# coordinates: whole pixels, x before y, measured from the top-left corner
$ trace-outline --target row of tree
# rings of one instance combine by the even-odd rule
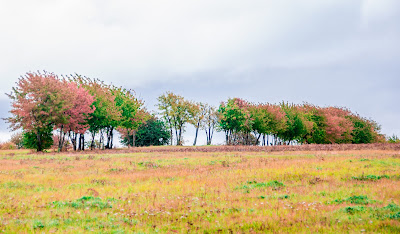
[[[275,144],[312,144],[371,143],[384,141],[385,137],[379,133],[380,127],[377,123],[353,113],[349,109],[334,107],[320,107],[309,104],[298,105],[286,103],[275,104],[263,103],[254,104],[238,98],[234,98],[220,104],[218,111],[219,115],[219,126],[221,130],[225,132],[226,140],[227,144],[260,144],[264,145]]]
[[[183,145],[183,135],[186,125],[189,124],[193,125],[195,129],[194,145],[196,145],[199,131],[199,129],[205,130],[207,141],[207,145],[211,144],[214,132],[218,124],[218,113],[215,108],[207,104],[185,100],[182,96],[177,95],[171,92],[168,92],[158,97],[158,107],[160,111],[160,114],[163,118],[170,132],[171,139],[170,142],[171,146],[174,142],[174,135],[176,145]]]
[[[210,145],[215,131],[224,131],[227,144],[233,145],[242,144],[248,145],[295,144],[369,143],[383,141],[384,137],[379,132],[379,127],[374,121],[364,118],[344,108],[330,107],[320,107],[309,104],[298,105],[286,103],[275,104],[263,103],[251,103],[239,98],[233,98],[223,102],[216,108],[204,103],[190,101],[181,96],[168,92],[158,97],[158,105],[160,119],[148,113],[143,105],[143,101],[135,97],[132,91],[104,83],[99,80],[75,75],[60,77],[52,73],[28,73],[20,78],[9,97],[12,101],[11,117],[7,119],[13,130],[23,129],[22,145],[27,148],[33,148],[39,151],[50,147],[56,138],[58,150],[63,150],[67,143],[75,150],[83,150],[87,148],[113,149],[114,132],[119,131],[123,144],[128,146],[138,146],[171,144],[182,145],[185,129],[189,124],[195,127],[195,135],[193,145],[196,145],[200,129],[205,132],[208,146]],[[85,136],[91,139],[85,141]]]
[[[90,149],[96,148],[95,139],[99,135],[98,148],[113,148],[113,141],[114,131],[118,130],[122,135],[129,135],[138,128],[141,123],[145,122],[149,115],[143,107],[143,102],[135,97],[132,91],[111,85],[106,85],[100,80],[74,75],[61,78],[52,73],[38,73],[28,73],[19,79],[11,94],[8,94],[12,101],[11,117],[7,119],[13,130],[23,129],[23,145],[27,148],[33,148],[39,151],[50,147],[53,143],[54,130],[57,132],[58,149],[62,151],[68,137],[74,150],[85,150],[85,134],[90,136]]]

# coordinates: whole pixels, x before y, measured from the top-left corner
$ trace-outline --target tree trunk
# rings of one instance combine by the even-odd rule
[[[178,132],[179,132],[178,140],[177,145],[181,146],[182,144],[181,136],[182,132],[181,127]]]
[[[132,133],[132,147],[136,146],[135,145],[136,137],[136,130],[133,130]]]
[[[63,142],[62,141],[63,128],[63,124],[60,129],[60,132],[58,146],[58,151],[59,153],[62,149]]]
[[[196,130],[195,137],[194,141],[193,146],[195,146],[197,142],[198,133],[200,122],[198,122]]]
[[[81,134],[79,138],[78,150],[81,150],[81,142],[82,144],[81,138]]]
[[[113,130],[114,130],[112,126],[110,134],[110,149],[114,148],[113,147]]]
[[[260,133],[258,137],[257,136],[256,145],[259,145],[259,140],[262,134]]]
[[[91,132],[91,136],[92,136],[90,149],[93,150],[95,147],[95,133],[93,132]]]
[[[85,149],[85,141],[84,134],[80,134],[81,148],[82,151],[86,150]]]
[[[42,150],[42,145],[40,133],[40,131],[38,128],[37,133],[37,152],[41,152],[43,149]]]
[[[209,142],[206,144],[211,145],[214,131],[214,129],[215,128],[211,127],[209,129]]]

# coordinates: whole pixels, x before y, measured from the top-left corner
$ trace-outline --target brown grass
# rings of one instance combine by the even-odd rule
[[[244,151],[244,149],[257,149],[257,147],[192,147],[201,151],[186,151],[190,147],[152,147],[129,150],[155,150],[151,152],[126,152],[122,150],[95,152],[88,151],[77,154],[26,154],[16,151],[0,156],[0,231],[11,233],[46,232],[81,233],[90,231],[110,233],[115,232],[211,233],[314,232],[340,233],[345,232],[372,232],[387,233],[400,231],[400,220],[390,217],[398,212],[388,212],[383,208],[393,203],[400,205],[400,155],[398,150],[380,150],[378,146],[370,150],[350,149],[340,150],[313,151],[302,146],[300,151],[282,150],[272,152],[258,151]],[[352,204],[345,200],[354,196],[367,196],[370,204]],[[378,180],[357,180],[352,177],[364,178],[369,175],[388,176]],[[80,198],[89,197],[101,203],[99,207],[92,206]],[[361,211],[353,214],[345,211],[347,207],[363,207]],[[271,149],[298,148],[279,146]]]

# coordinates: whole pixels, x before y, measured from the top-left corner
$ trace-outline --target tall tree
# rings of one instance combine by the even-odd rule
[[[204,117],[201,123],[201,128],[205,131],[206,135],[206,143],[207,145],[211,145],[214,132],[216,127],[218,123],[218,114],[215,108],[207,104],[204,104]]]
[[[219,107],[218,112],[220,116],[219,123],[220,127],[225,133],[226,139],[226,143],[229,145],[235,143],[235,139],[239,136],[238,134],[242,132],[246,135],[251,131],[252,121],[250,117],[250,113],[248,109],[248,103],[242,99],[236,98],[228,99],[227,103],[222,102]]]
[[[197,142],[198,134],[199,129],[202,122],[205,117],[206,108],[205,104],[201,103],[190,103],[189,110],[190,118],[189,122],[195,127],[195,136],[193,145],[195,146]]]
[[[16,87],[14,87],[12,93],[8,95],[12,102],[11,117],[7,119],[13,130],[20,129],[31,134],[36,134],[36,141],[35,145],[37,151],[42,151],[46,145],[43,138],[43,132],[46,132],[55,126],[68,123],[68,117],[64,113],[73,106],[69,101],[69,94],[66,88],[66,82],[59,79],[55,74],[46,72],[42,73],[36,72],[38,73],[28,73],[20,78],[17,83]]]
[[[352,143],[357,144],[364,144],[378,142],[384,141],[384,137],[383,136],[379,134],[380,127],[375,121],[364,118],[358,115],[353,114],[349,118],[352,122],[354,127],[351,133],[352,137]]]
[[[162,95],[158,99],[159,103],[158,104],[159,109],[161,112],[161,114],[168,123],[170,131],[172,136],[173,129],[175,131],[176,145],[183,145],[183,140],[182,135],[185,130],[185,124],[189,122],[191,114],[190,113],[190,108],[192,107],[192,103],[186,100],[181,96],[172,93],[172,92],[168,92]]]
[[[91,134],[91,148],[93,149],[95,146],[95,138],[97,134],[99,134],[100,142],[99,147],[104,149],[105,148],[109,148],[112,141],[112,133],[114,129],[118,126],[118,122],[121,118],[121,114],[120,110],[116,104],[115,99],[116,97],[112,91],[110,86],[105,84],[101,81],[97,79],[92,79],[76,75],[72,78],[82,85],[95,99],[92,105],[94,108],[94,112],[90,114],[88,122],[89,126],[89,131]],[[104,135],[105,133],[107,137],[107,146],[105,142]],[[83,146],[82,140],[81,136],[81,146]]]
[[[94,97],[84,88],[74,81],[70,81],[65,87],[68,91],[69,96],[68,101],[72,104],[70,108],[65,111],[64,115],[66,115],[69,120],[65,123],[57,125],[60,131],[59,142],[59,150],[61,150],[64,144],[65,136],[67,133],[69,136],[74,150],[76,150],[77,144],[77,138],[78,134],[83,135],[89,128],[88,120],[96,108],[92,105],[94,101]]]
[[[173,145],[173,131],[172,114],[173,116],[172,109],[172,104],[176,98],[176,95],[170,92],[168,92],[162,95],[157,98],[158,102],[157,106],[160,111],[160,113],[165,121],[170,132],[170,145]]]
[[[258,104],[251,104],[249,107],[250,114],[253,121],[252,129],[256,137],[256,143],[258,146],[261,137],[263,134],[264,138],[263,145],[265,145],[265,137],[272,134],[276,134],[285,130],[287,118],[286,120],[285,112],[279,107],[281,106],[274,105],[267,103],[265,104],[262,103]]]
[[[116,105],[120,108],[121,118],[118,125],[118,130],[124,138],[130,136],[127,138],[128,142],[127,144],[129,148],[129,146],[134,145],[135,139],[135,132],[139,127],[143,123],[150,117],[149,115],[143,106],[143,101],[136,98],[134,95],[133,91],[120,88],[114,91],[116,94],[116,99],[115,97]]]
[[[313,126],[313,122],[311,121],[311,117],[307,114],[301,106],[282,102],[281,107],[286,115],[287,120],[286,124],[286,128],[276,135],[288,144],[292,143],[294,141],[303,142],[308,133],[312,131]]]

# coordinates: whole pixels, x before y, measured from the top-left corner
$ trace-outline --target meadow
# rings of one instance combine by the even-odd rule
[[[25,150],[0,150],[0,233],[51,233],[55,232],[70,233],[221,233],[239,233],[292,232],[303,233],[318,232],[331,233],[344,232],[389,233],[400,232],[400,151],[391,149],[294,151],[260,152],[239,150],[217,151],[170,151],[151,146],[149,152],[108,151],[73,153],[35,153]]]

